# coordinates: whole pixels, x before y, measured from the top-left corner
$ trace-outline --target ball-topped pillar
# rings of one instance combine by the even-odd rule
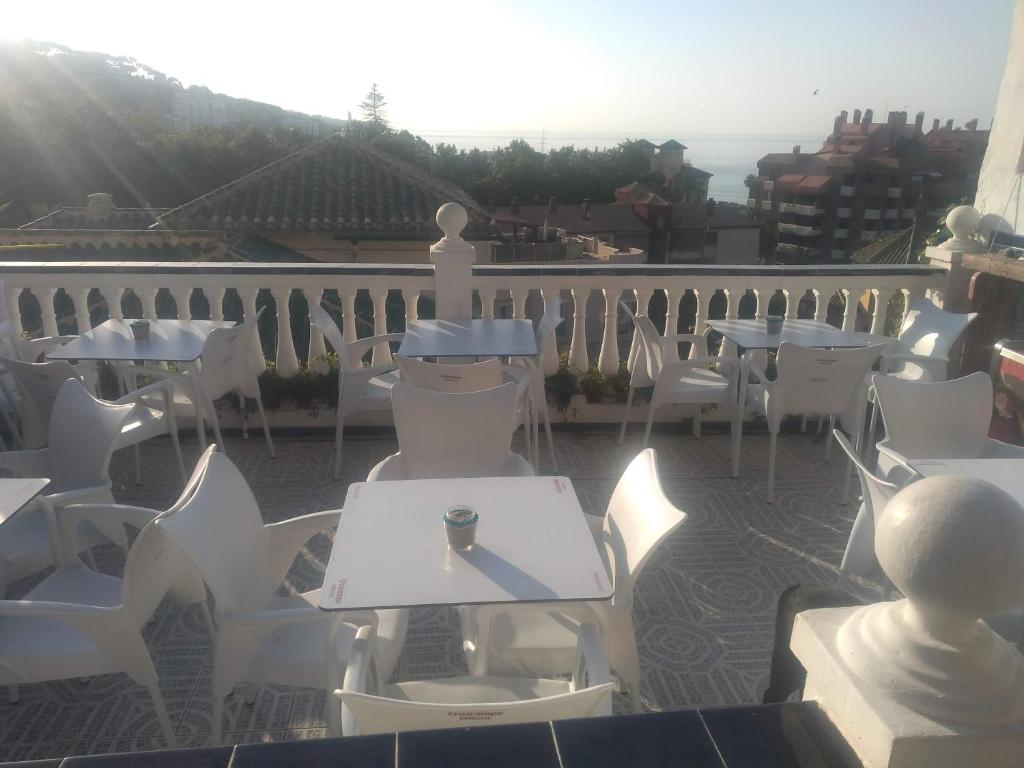
[[[430,258],[435,267],[435,295],[436,315],[438,319],[453,320],[469,319],[472,315],[472,267],[476,260],[476,252],[473,245],[464,240],[461,235],[468,223],[469,218],[464,206],[450,201],[441,206],[436,213],[436,221],[444,236],[430,248]]]
[[[905,598],[851,609],[827,609],[799,614],[791,646],[809,673],[804,697],[817,700],[867,766],[1017,766],[1024,751],[1024,659],[1014,645],[999,637],[983,620],[1024,604],[1024,508],[996,486],[974,478],[950,476],[924,479],[908,486],[891,499],[876,523],[876,553],[881,567]]]
[[[982,215],[978,210],[969,205],[962,205],[953,209],[947,214],[945,224],[953,236],[939,245],[940,249],[965,253],[972,253],[984,251],[985,247],[983,243],[972,236],[978,231],[982,221]]]

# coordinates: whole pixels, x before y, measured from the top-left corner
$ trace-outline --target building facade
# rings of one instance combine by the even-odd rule
[[[789,263],[846,262],[857,249],[913,225],[931,230],[949,205],[965,198],[973,200],[989,131],[978,131],[976,119],[955,130],[951,119],[942,127],[936,119],[928,133],[924,132],[924,112],[918,113],[913,123],[908,122],[906,112],[890,112],[885,122],[874,122],[871,109],[865,111],[855,110],[851,121],[845,110],[835,120],[834,129],[818,152],[805,153],[795,146],[792,153],[766,154],[758,163],[758,175],[748,180],[750,191],[749,205],[762,220],[762,250],[767,260]]]

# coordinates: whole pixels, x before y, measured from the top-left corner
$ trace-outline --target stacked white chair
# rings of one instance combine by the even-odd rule
[[[614,684],[608,680],[608,666],[599,634],[592,624],[582,624],[576,633],[575,662],[570,679],[485,676],[460,677],[400,683],[377,688],[373,684],[371,659],[374,651],[374,634],[372,626],[360,626],[351,650],[342,688],[334,692],[341,702],[341,729],[344,736],[446,728],[522,723],[610,715]]]
[[[54,563],[53,552],[60,558],[61,546],[56,515],[67,505],[86,502],[113,503],[109,470],[110,459],[124,427],[135,406],[131,404],[112,405],[93,398],[78,379],[69,379],[61,385],[51,416],[46,449],[0,452],[0,468],[21,477],[48,478],[51,482],[44,491],[44,503],[25,510],[4,524],[0,544],[3,578],[10,584]],[[127,542],[122,525],[107,525],[99,522],[94,526],[87,526],[77,538],[79,551],[86,552],[94,546],[111,542],[123,546]]]
[[[56,361],[41,363],[28,363],[0,357],[0,362],[16,383],[21,396],[21,444],[26,449],[42,448],[47,444],[49,425],[58,392],[65,381],[71,379],[82,380],[79,374],[68,362]],[[134,408],[125,423],[116,445],[117,449],[131,446],[135,448],[136,482],[141,482],[141,460],[139,445],[143,441],[166,434],[170,436],[175,452],[179,473],[184,482],[185,469],[178,436],[177,424],[173,404],[175,385],[169,381],[157,381],[135,390],[113,402],[117,405],[132,404]]]
[[[338,401],[336,422],[334,478],[339,480],[341,476],[344,423],[347,416],[359,412],[386,411],[391,409],[390,389],[400,378],[394,363],[365,367],[360,364],[365,354],[378,344],[401,341],[404,335],[399,333],[368,337],[351,342],[344,341],[336,323],[322,307],[314,305],[309,312],[313,323],[336,353],[339,363]]]
[[[638,356],[631,375],[629,391],[618,443],[622,444],[635,391],[646,375],[655,385],[648,408],[643,445],[647,445],[656,411],[660,406],[675,403],[694,406],[693,435],[699,438],[701,429],[701,405],[712,404],[724,407],[729,414],[733,432],[733,443],[736,439],[735,413],[737,393],[738,359],[708,356],[706,337],[693,334],[677,334],[660,336],[652,321],[645,315],[635,315],[624,302],[619,302],[622,309],[635,325],[642,348],[642,356]],[[677,347],[680,342],[690,342],[694,352],[688,359],[673,361],[667,359],[666,350]],[[719,371],[711,369],[712,364],[718,365]]]
[[[400,382],[392,388],[392,406],[400,451],[384,459],[370,471],[367,480],[396,480],[441,478],[531,476],[534,472],[532,464],[511,450],[512,433],[517,423],[517,411],[520,400],[518,385],[511,382],[491,389],[457,394],[431,391]]]
[[[284,597],[275,593],[285,578],[296,555],[311,537],[338,524],[339,511],[317,513],[266,525],[245,478],[222,452],[209,455],[209,466],[186,501],[172,513],[157,519],[157,526],[180,548],[202,577],[214,599],[215,640],[212,691],[214,706],[212,727],[214,744],[222,741],[224,698],[241,682],[258,682],[333,690],[337,683],[332,674],[333,665],[344,661],[355,638],[356,622],[377,625],[376,673],[381,680],[388,679],[400,656],[408,622],[407,610],[391,610],[353,614],[327,614],[318,608],[320,588]],[[339,633],[335,650],[328,651],[328,634],[333,629]]]
[[[629,693],[634,712],[641,711],[640,668],[632,613],[635,584],[650,557],[664,539],[685,521],[686,513],[675,507],[664,494],[658,476],[655,450],[647,448],[634,458],[616,486],[603,519],[587,516],[613,586],[613,598],[607,602],[561,604],[553,610],[527,605],[468,606],[461,609],[464,649],[472,673],[482,675],[492,674],[553,676],[572,673],[577,659],[577,632],[582,625],[594,621],[607,645],[610,666]]]
[[[866,375],[887,345],[881,344],[855,349],[827,350],[805,347],[784,341],[780,346],[776,360],[776,379],[770,382],[765,372],[754,362],[749,362],[749,369],[758,383],[752,385],[741,381],[741,404],[754,407],[759,414],[766,418],[770,435],[767,500],[773,503],[777,439],[783,418],[787,416],[829,416],[829,430],[834,427],[836,418],[846,410]],[[854,443],[859,445],[864,419],[865,402],[860,398],[853,423]],[[734,445],[733,468],[737,475],[740,456],[740,439],[738,435]],[[832,435],[831,430],[827,438],[826,458],[830,453]]]
[[[875,375],[872,381],[887,436],[877,444],[879,472],[891,480],[892,472],[916,459],[1024,458],[1024,447],[1014,446],[988,437],[992,411],[993,385],[987,373],[977,372],[958,379],[936,382],[905,381],[891,376]]]

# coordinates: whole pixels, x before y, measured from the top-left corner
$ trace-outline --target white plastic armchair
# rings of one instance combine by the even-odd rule
[[[620,306],[636,327],[643,349],[643,360],[647,363],[645,372],[638,363],[631,374],[630,386],[618,443],[622,444],[635,391],[645,373],[655,384],[647,414],[643,446],[647,445],[657,407],[672,403],[694,405],[693,435],[699,438],[701,429],[701,406],[708,403],[724,406],[729,413],[735,442],[736,425],[733,416],[736,405],[739,364],[737,359],[708,356],[706,337],[693,334],[679,334],[660,336],[652,321],[646,315],[634,315],[628,305],[620,301]],[[666,358],[666,349],[675,348],[680,342],[688,342],[693,346],[689,359],[671,361]],[[718,371],[711,369],[716,364]]]
[[[81,549],[80,530],[100,526],[126,526],[141,529],[129,552],[122,579],[92,571],[74,556],[35,587],[20,601],[0,601],[0,683],[8,686],[123,672],[149,691],[167,746],[176,747],[174,730],[159,688],[158,676],[141,631],[180,573],[173,558],[164,546],[162,533],[151,524],[158,512],[144,508],[114,505],[110,506],[75,506],[65,509],[61,522],[69,553]]]
[[[109,472],[109,462],[124,425],[135,407],[130,404],[114,405],[97,400],[88,393],[81,382],[77,378],[64,381],[59,390],[50,419],[47,448],[28,451],[0,452],[0,469],[23,477],[50,478],[50,483],[44,491],[44,503],[25,510],[4,525],[0,545],[4,577],[10,582],[42,569],[59,559],[61,551],[56,519],[63,507],[74,503],[97,502],[113,502]],[[122,526],[100,526],[80,536],[79,543],[83,551],[102,543],[112,542],[124,546],[126,540]]]
[[[879,472],[888,478],[898,466],[916,459],[1024,458],[1024,448],[1008,444],[988,437],[992,410],[993,385],[987,372],[976,372],[962,378],[939,382],[905,381],[889,376],[875,375],[872,380],[887,436],[877,444]]]
[[[42,363],[28,363],[0,357],[0,362],[12,376],[21,394],[22,445],[27,449],[40,448],[47,445],[49,427],[58,392],[63,382],[69,379],[82,380],[77,370],[65,361],[54,361]],[[174,384],[169,381],[159,381],[137,389],[114,401],[115,405],[130,404],[135,407],[125,422],[115,448],[135,447],[136,483],[141,482],[141,459],[139,443],[168,433],[174,446],[180,477],[185,480],[185,470],[179,442],[176,419],[173,406]]]
[[[217,445],[225,447],[214,401],[230,393],[239,397],[243,419],[246,413],[245,398],[255,399],[269,453],[272,458],[275,453],[260,393],[259,376],[267,368],[258,339],[258,321],[265,307],[252,317],[230,328],[217,328],[210,332],[205,341],[200,359],[180,373],[175,373],[151,366],[119,366],[118,371],[124,385],[129,392],[136,390],[138,379],[144,376],[158,381],[169,380],[176,385],[176,397],[191,405],[195,414],[200,445],[206,447],[205,422],[211,423]]]
[[[313,306],[310,311],[311,320],[334,350],[339,360],[339,386],[336,422],[334,476],[337,481],[341,476],[344,423],[347,416],[359,412],[391,410],[390,389],[400,379],[395,364],[362,367],[361,360],[377,343],[400,342],[405,334],[397,333],[368,337],[351,342],[345,342],[337,325],[328,312],[320,306]]]
[[[587,517],[613,586],[612,601],[559,604],[555,610],[525,605],[468,606],[461,609],[463,645],[471,671],[475,674],[521,674],[548,676],[571,673],[575,658],[575,629],[585,622],[596,622],[607,645],[610,666],[629,693],[633,711],[641,711],[640,670],[632,612],[636,582],[653,553],[662,542],[686,520],[686,513],[674,506],[664,494],[657,473],[657,457],[654,449],[645,449],[634,458],[616,485],[604,518]]]
[[[609,681],[607,661],[598,631],[592,624],[583,624],[573,633],[577,640],[574,652],[576,660],[569,680],[518,677],[472,676],[399,683],[377,689],[372,686],[373,627],[363,625],[356,634],[342,688],[334,692],[341,702],[342,734],[353,735],[522,723],[610,715],[614,684]]]
[[[321,512],[265,526],[256,501],[243,476],[226,456],[215,452],[190,497],[173,512],[161,516],[155,523],[184,554],[202,577],[214,599],[215,640],[213,682],[213,741],[222,739],[224,698],[241,682],[259,682],[333,690],[337,683],[330,670],[339,662],[343,664],[358,627],[348,621],[366,622],[368,613],[379,628],[377,672],[382,680],[389,677],[401,653],[409,617],[405,610],[329,614],[318,609],[319,589],[288,597],[275,594],[299,550],[313,536],[336,525],[340,512]],[[337,632],[335,648],[328,650],[329,631]]]
[[[759,413],[766,418],[770,435],[768,473],[767,502],[773,502],[777,438],[784,416],[828,416],[830,432],[826,441],[826,458],[830,456],[832,431],[836,418],[846,410],[866,375],[887,345],[881,344],[855,349],[826,350],[806,347],[784,341],[780,346],[776,360],[776,379],[769,380],[765,372],[753,362],[748,363],[749,371],[757,381],[753,386],[741,380],[741,403],[754,406]],[[854,443],[859,445],[864,419],[865,402],[858,398],[855,418],[851,426],[854,433]],[[734,442],[734,467],[738,467],[740,452],[740,438]]]
[[[517,424],[518,384],[509,383],[487,390],[457,394],[428,391],[402,382],[392,387],[392,402],[400,452],[386,458],[370,471],[367,480],[388,480],[475,477],[533,476],[534,470],[530,463],[511,450],[512,434]]]
[[[475,392],[500,386],[504,380],[502,363],[496,358],[472,363],[462,364],[428,362],[414,358],[397,357],[401,380],[413,386],[431,391],[457,394]]]

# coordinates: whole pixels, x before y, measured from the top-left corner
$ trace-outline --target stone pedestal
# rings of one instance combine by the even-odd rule
[[[437,224],[446,235],[430,248],[430,258],[435,267],[435,296],[436,318],[443,320],[466,320],[472,318],[472,267],[476,260],[476,249],[460,236],[468,221],[468,214],[462,206],[456,203],[446,203],[439,208],[436,217]]]
[[[982,727],[940,722],[919,714],[894,700],[887,692],[869,689],[846,668],[837,646],[837,637],[843,625],[859,608],[837,608],[808,611],[797,615],[790,646],[808,672],[803,699],[816,701],[857,754],[867,768],[967,768],[971,766],[990,768],[1016,768],[1024,764],[1024,724]]]

